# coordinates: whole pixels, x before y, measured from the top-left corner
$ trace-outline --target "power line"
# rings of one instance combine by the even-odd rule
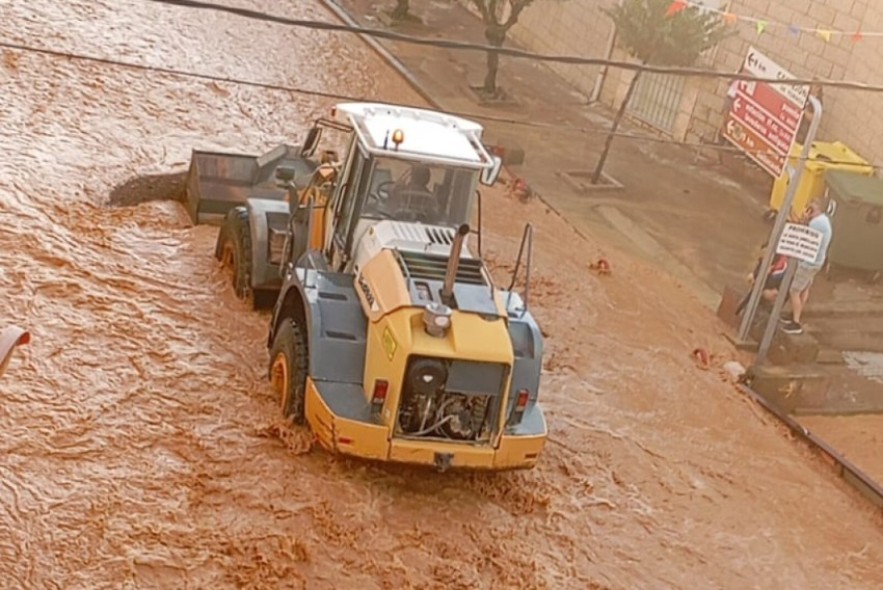
[[[105,58],[0,41],[0,47],[18,51],[45,55],[58,58],[96,63],[109,66],[217,82],[289,93],[350,102],[374,102],[374,99],[318,90],[253,81],[209,74],[205,74],[172,68],[146,65]],[[452,111],[445,111],[449,114],[466,118],[529,128],[607,137],[609,131],[602,129],[522,120],[490,115]],[[731,146],[707,143],[689,142],[632,133],[616,132],[613,137],[629,140],[672,145],[694,150],[700,149],[732,153],[734,155],[766,153],[764,150],[746,151]],[[818,159],[828,164],[856,164],[850,161],[835,161]],[[882,169],[883,165],[868,164],[876,169]]]
[[[352,33],[366,36],[440,48],[489,52],[536,61],[581,65],[603,66],[627,70],[705,78],[713,78],[772,83],[779,85],[804,86],[813,85],[876,92],[883,92],[883,85],[875,85],[857,82],[820,79],[758,77],[747,74],[721,72],[711,69],[684,67],[657,66],[618,60],[567,55],[544,54],[507,47],[500,47],[464,42],[424,38],[380,29],[360,27],[322,21],[287,18],[249,9],[225,6],[197,0],[146,0],[159,4],[230,13],[245,18],[310,29]]]

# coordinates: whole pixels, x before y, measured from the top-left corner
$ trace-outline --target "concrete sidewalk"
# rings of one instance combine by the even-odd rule
[[[482,104],[470,87],[479,85],[485,73],[484,53],[457,51],[364,38],[379,51],[437,108],[475,118],[486,125],[488,142],[520,146],[527,154],[523,165],[509,168],[515,174],[524,178],[543,199],[582,232],[653,262],[690,288],[707,307],[716,309],[725,283],[742,282],[753,264],[754,251],[768,236],[770,228],[762,219],[770,185],[727,177],[724,167],[697,157],[695,150],[656,141],[654,136],[625,123],[620,130],[644,135],[646,142],[617,137],[605,171],[624,185],[623,190],[583,192],[563,180],[562,173],[593,170],[603,144],[605,130],[610,128],[610,111],[597,105],[587,106],[586,100],[541,63],[503,57],[498,80],[515,102],[492,105]],[[397,27],[398,31],[416,36],[448,38],[485,44],[481,22],[457,3],[415,2],[412,10],[424,23]],[[346,22],[372,28],[384,27],[381,11],[393,5],[369,0],[324,0],[327,6]],[[517,122],[549,124],[556,128],[521,125]]]

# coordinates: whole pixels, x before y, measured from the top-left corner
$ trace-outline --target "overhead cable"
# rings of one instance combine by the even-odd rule
[[[375,28],[368,28],[324,21],[291,18],[273,15],[265,12],[195,0],[145,0],[153,3],[205,10],[224,12],[251,19],[309,29],[351,33],[372,37],[439,48],[488,52],[536,61],[581,65],[603,66],[626,70],[704,78],[717,78],[772,83],[779,85],[804,86],[814,85],[877,92],[883,92],[883,85],[875,85],[857,82],[822,79],[760,77],[741,73],[732,73],[703,68],[662,66],[618,60],[567,55],[557,55],[545,54],[513,48],[414,36]]]
[[[45,55],[70,60],[90,62],[115,67],[229,84],[334,100],[352,102],[376,102],[376,99],[305,88],[253,81],[238,78],[193,72],[172,68],[140,64],[112,59],[0,41],[0,48]],[[531,121],[484,114],[453,111],[445,111],[454,116],[528,128],[548,130],[571,134],[592,135],[606,137],[610,132],[605,129]],[[661,137],[622,132],[615,132],[614,137],[635,141],[673,145],[694,150],[700,149],[740,155],[744,153],[765,153],[764,150],[749,151],[741,150],[732,146],[706,143],[680,141]],[[855,164],[850,161],[836,162],[825,159],[826,164]],[[876,168],[883,168],[883,165],[872,165]]]

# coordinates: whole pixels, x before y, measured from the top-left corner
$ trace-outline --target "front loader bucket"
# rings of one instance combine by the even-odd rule
[[[275,200],[284,200],[288,194],[287,182],[280,181],[277,177],[277,170],[282,167],[293,169],[295,183],[305,175],[309,177],[316,165],[300,157],[298,148],[283,144],[259,156],[243,154],[213,152],[193,150],[185,188],[185,205],[189,215],[194,224],[220,225],[229,210],[245,203],[247,199],[253,198]]]
[[[20,345],[27,345],[30,341],[30,335],[27,331],[11,325],[0,332],[0,377],[1,379],[11,359],[14,349]]]

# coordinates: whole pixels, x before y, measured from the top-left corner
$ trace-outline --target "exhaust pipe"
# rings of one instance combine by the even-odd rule
[[[441,295],[443,301],[446,305],[451,306],[453,302],[453,288],[460,261],[463,242],[466,236],[470,232],[470,228],[468,224],[462,224],[458,229],[451,247],[451,252],[446,271],[446,274]]]

